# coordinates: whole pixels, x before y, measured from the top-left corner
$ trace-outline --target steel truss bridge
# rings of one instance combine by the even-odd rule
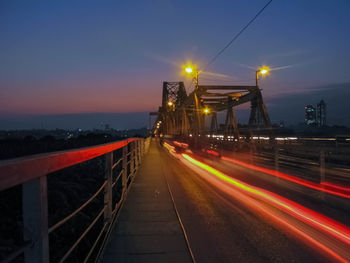
[[[260,130],[271,130],[271,121],[265,104],[264,103],[261,91],[258,86],[238,86],[198,85],[188,96],[183,82],[163,82],[162,104],[157,112],[150,113],[150,115],[158,115],[157,119],[153,127],[153,133],[166,135],[176,137],[187,137],[190,135],[217,134],[219,130],[217,115],[220,112],[226,112],[226,117],[222,132],[226,135],[233,135],[235,139],[239,139],[240,131],[238,127],[235,112],[235,107],[243,104],[250,103],[250,114],[248,122],[249,131]],[[209,115],[211,119],[209,131],[205,127],[205,115]]]

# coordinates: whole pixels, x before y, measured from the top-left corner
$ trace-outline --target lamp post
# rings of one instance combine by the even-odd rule
[[[193,79],[195,83],[195,88],[197,91],[199,83],[198,79],[199,73],[195,66],[193,65],[187,65],[185,68],[185,72],[193,77]]]
[[[195,129],[195,134],[199,136],[201,134],[202,128],[202,123],[204,122],[202,113],[197,92],[198,92],[199,86],[199,73],[200,73],[195,65],[193,65],[189,64],[185,66],[185,72],[192,77],[195,83],[194,96],[195,106],[195,110],[194,115],[196,116]],[[196,135],[194,139],[195,145],[196,148],[198,143],[197,140],[198,140],[197,136]]]
[[[256,72],[256,85],[258,88],[258,83],[259,75],[263,76],[269,74],[270,68],[266,66],[263,66],[259,68]]]
[[[257,69],[259,70],[256,70],[256,87],[258,90],[258,85],[259,75],[264,76],[269,74],[270,70],[270,68],[264,65],[261,67]],[[251,139],[251,141],[251,152],[253,148],[252,141]],[[275,142],[274,138],[273,137],[273,142]],[[259,96],[261,96],[260,94]],[[271,135],[270,137],[272,137]],[[262,98],[261,99],[262,101]]]

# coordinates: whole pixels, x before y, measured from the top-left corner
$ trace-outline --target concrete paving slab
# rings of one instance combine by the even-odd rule
[[[180,251],[178,252],[173,252],[157,254],[156,253],[144,254],[140,254],[136,255],[132,254],[118,254],[119,257],[117,258],[113,255],[107,254],[103,262],[106,263],[121,263],[119,262],[126,263],[172,263],[182,263],[191,262],[188,258],[188,253]]]
[[[159,221],[157,222],[164,221],[169,221],[176,216],[175,212],[169,209],[167,213],[165,213],[162,211],[139,211],[129,210],[124,213],[121,214],[119,218],[119,222],[124,221],[134,221],[132,222],[139,221],[143,222],[152,221]]]
[[[150,262],[154,263],[161,262],[193,262],[191,258],[181,226],[178,220],[168,187],[164,175],[165,171],[160,164],[163,158],[156,142],[152,140],[149,153],[145,157],[132,186],[130,190],[126,201],[122,209],[115,228],[112,232],[111,237],[107,245],[102,262],[110,263],[115,262],[136,262],[141,263]]]
[[[145,253],[152,254],[150,253],[157,254],[163,254],[171,252],[176,252],[181,251],[183,247],[182,245],[183,239],[182,235],[176,235],[170,236],[166,235],[156,235],[134,236],[126,236],[122,238],[124,239],[119,239],[111,245],[106,253],[117,253],[138,254]]]
[[[162,235],[160,234],[167,235],[182,234],[182,231],[180,227],[179,229],[179,225],[178,221],[176,221],[172,220],[172,221],[159,222],[155,221],[149,221],[135,222],[129,223],[129,221],[121,221],[118,225],[116,234],[119,235]]]

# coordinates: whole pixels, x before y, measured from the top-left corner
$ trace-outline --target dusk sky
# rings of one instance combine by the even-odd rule
[[[38,115],[63,114],[135,112],[156,111],[161,102],[162,81],[184,81],[188,90],[190,81],[181,75],[181,65],[190,60],[202,68],[268,1],[256,0],[199,1],[169,0],[137,1],[26,1],[4,0],[0,2],[0,117],[4,119],[32,117]],[[275,0],[262,14],[207,70],[222,75],[204,74],[200,76],[201,84],[254,84],[254,68],[264,64],[276,69],[260,82],[272,121],[284,120],[284,110],[287,117],[297,104],[287,98],[302,98],[304,102],[310,96],[310,104],[316,104],[322,97],[329,105],[330,110],[339,107],[345,116],[338,116],[339,123],[350,124],[349,112],[350,106],[342,96],[344,89],[350,89],[350,0],[301,0],[289,1]],[[303,117],[290,117],[289,122],[301,122]],[[327,101],[329,93],[332,98]],[[3,123],[0,128],[6,128]]]

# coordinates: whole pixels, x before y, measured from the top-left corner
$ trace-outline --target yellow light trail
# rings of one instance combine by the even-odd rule
[[[350,256],[349,250],[342,246],[349,246],[350,230],[349,228],[327,217],[300,205],[292,201],[260,188],[254,187],[234,179],[224,174],[210,166],[203,163],[193,158],[186,154],[180,154],[183,158],[193,165],[198,167],[211,174],[220,179],[217,183],[205,176],[205,179],[214,184],[225,192],[237,198],[255,210],[264,212],[279,224],[288,228],[294,232],[298,238],[304,237],[304,241],[307,241],[316,246],[321,252],[326,254],[335,260],[341,262],[349,262]],[[328,236],[325,237],[319,236],[314,233],[309,231],[309,234],[305,233],[296,226],[293,225],[293,222],[288,219],[284,219],[268,209],[260,204],[248,200],[249,195],[251,199],[257,196],[263,201],[270,201],[268,204],[275,206],[290,215],[313,228],[321,231],[332,236],[342,242],[342,245],[335,245],[334,241],[329,240]],[[223,182],[227,182],[232,185],[236,186],[239,189],[229,188],[223,184]],[[243,191],[250,193],[248,196],[244,197],[244,193],[239,193]],[[180,156],[179,154],[175,154],[176,156]],[[240,189],[241,191],[236,191]]]
[[[186,154],[181,154],[185,159],[216,176],[221,179],[247,192],[260,197],[271,202],[272,204],[276,204],[285,211],[296,216],[304,222],[308,223],[322,231],[328,233],[345,243],[350,244],[350,229],[333,220],[304,207],[296,203],[277,195],[262,189],[255,187],[250,186],[224,174],[210,166],[203,163],[193,158]]]

